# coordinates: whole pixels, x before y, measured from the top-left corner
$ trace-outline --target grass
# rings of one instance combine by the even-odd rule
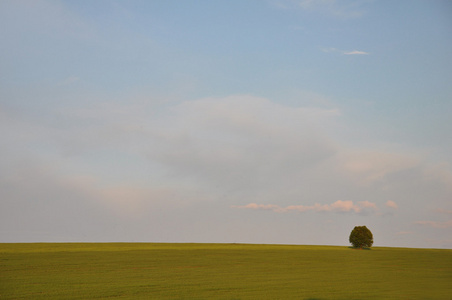
[[[369,251],[356,250],[348,247],[226,244],[163,244],[141,243],[39,244],[0,244],[0,299],[86,299],[107,298],[130,299],[452,299],[452,250],[393,248],[373,248]]]

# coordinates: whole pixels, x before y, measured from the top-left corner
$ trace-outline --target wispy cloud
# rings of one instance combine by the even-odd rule
[[[60,86],[64,86],[72,84],[77,82],[80,81],[80,78],[76,76],[72,76],[68,77],[59,83]]]
[[[322,212],[340,212],[363,213],[366,211],[375,211],[378,209],[375,203],[367,201],[362,201],[355,204],[349,200],[345,201],[339,200],[331,204],[322,204],[316,203],[313,205],[308,206],[304,205],[294,205],[283,207],[273,204],[262,204],[252,203],[242,206],[230,206],[233,208],[245,209],[262,210],[269,210],[280,213],[284,213],[293,211],[296,212],[305,212],[309,211]]]
[[[359,204],[359,205],[364,208],[370,208],[376,210],[377,210],[377,208],[376,204],[368,201],[362,201],[357,203]]]
[[[152,103],[142,103],[140,99],[125,104],[104,102],[78,106],[74,109],[57,109],[45,119],[31,118],[24,112],[0,106],[0,130],[5,146],[0,149],[0,178],[14,178],[7,182],[0,180],[0,195],[3,200],[0,219],[10,227],[43,229],[47,210],[62,216],[71,215],[65,220],[51,220],[64,230],[78,231],[78,218],[87,214],[86,230],[89,234],[102,223],[109,227],[118,220],[124,224],[134,224],[130,220],[159,223],[170,219],[188,232],[194,228],[185,216],[185,210],[198,211],[199,207],[220,211],[216,205],[229,207],[234,206],[221,214],[251,213],[253,222],[262,222],[261,214],[265,212],[278,216],[298,215],[307,220],[327,218],[339,214],[349,217],[364,215],[374,217],[395,211],[387,200],[396,200],[399,207],[431,197],[435,199],[450,199],[449,194],[442,194],[442,185],[446,186],[445,167],[431,169],[426,177],[423,171],[425,165],[420,158],[409,153],[353,148],[337,141],[331,128],[340,123],[341,111],[311,107],[290,107],[262,98],[245,95],[221,98],[208,98],[188,101],[162,108],[156,114]],[[46,147],[60,154],[49,163],[38,150]],[[178,236],[178,231],[168,230],[152,237],[165,240]],[[133,228],[124,231],[129,236],[148,236],[146,231]],[[35,159],[42,168],[34,172],[30,169],[30,161]],[[222,230],[219,222],[205,224],[211,230]],[[63,120],[58,127],[49,125],[48,118]],[[114,165],[98,159],[97,153],[114,160]],[[28,221],[21,226],[16,219],[19,214],[26,216]],[[450,208],[445,200],[434,203],[435,207]],[[47,164],[58,168],[46,177]],[[446,227],[446,223],[428,223],[424,226]],[[109,238],[118,239],[122,233],[112,232]],[[33,198],[26,213],[20,211]],[[30,145],[40,145],[30,154]],[[88,180],[78,178],[86,175],[95,177]],[[327,199],[300,202],[303,199]],[[424,220],[436,220],[427,215]],[[18,240],[11,234],[11,240]]]
[[[452,173],[450,169],[450,164],[446,162],[442,162],[444,163],[438,163],[430,166],[424,170],[424,176],[427,180],[438,181],[442,182],[444,184],[449,187],[449,190],[452,191]]]
[[[440,229],[452,227],[452,220],[448,220],[450,221],[441,222],[437,221],[418,221],[414,223],[416,224],[430,227],[437,228],[442,228]]]
[[[352,50],[354,51],[346,51],[342,53],[345,55],[369,55],[370,53],[368,52],[356,50]]]
[[[385,205],[388,207],[395,209],[398,209],[398,205],[393,201],[389,200],[390,201],[387,201]]]
[[[321,51],[327,53],[339,53],[343,55],[370,55],[370,52],[368,52],[360,50],[351,50],[353,51],[347,50],[343,50],[332,47],[328,48],[322,48]]]
[[[331,47],[329,48],[321,48],[321,51],[327,53],[341,52],[340,50],[336,48]]]
[[[353,177],[356,181],[365,186],[384,180],[388,175],[417,167],[419,164],[419,158],[415,156],[404,154],[379,152],[373,151],[360,151],[356,152],[350,152],[339,158],[340,163],[342,164],[342,168],[348,172],[349,176]]]
[[[440,209],[436,209],[435,212],[443,214],[452,214],[452,210],[450,210],[439,208]]]

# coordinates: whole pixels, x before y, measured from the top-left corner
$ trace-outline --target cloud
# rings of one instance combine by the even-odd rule
[[[61,174],[92,175],[99,180],[96,185],[111,187],[106,189],[90,188],[92,195],[88,198],[95,198],[104,205],[123,215],[139,214],[143,203],[150,199],[167,199],[165,189],[149,190],[140,188],[154,182],[167,188],[182,191],[175,199],[185,199],[181,195],[190,190],[202,190],[204,194],[214,192],[213,200],[244,199],[251,196],[263,199],[271,199],[278,195],[285,195],[289,198],[299,195],[299,181],[314,168],[337,153],[336,146],[324,129],[332,125],[340,114],[339,110],[310,107],[287,107],[262,98],[244,95],[219,98],[207,98],[161,107],[157,110],[154,105],[137,102],[122,104],[115,102],[100,102],[74,108],[59,108],[48,112],[45,118],[30,116],[28,112],[9,110],[0,106],[0,132],[6,145],[1,151],[5,164],[2,169],[5,174],[15,169],[19,161],[52,161],[61,165]],[[189,201],[196,202],[196,196],[192,196]]]
[[[330,47],[332,48],[322,48],[321,51],[327,53],[340,53],[344,55],[370,55],[370,53],[368,52],[357,50],[349,51],[345,50],[341,50],[336,48]]]
[[[377,210],[377,208],[376,204],[368,201],[360,201],[362,202],[358,202],[361,207],[366,208],[370,208],[376,210]]]
[[[98,103],[48,111],[45,117],[0,106],[0,130],[5,146],[1,148],[0,175],[9,176],[17,173],[18,179],[13,182],[4,179],[0,194],[3,200],[2,211],[20,212],[20,207],[31,208],[24,214],[29,220],[25,225],[5,215],[3,228],[16,227],[23,230],[30,226],[46,232],[45,217],[62,229],[77,232],[78,220],[87,218],[83,233],[90,232],[88,225],[98,228],[93,232],[101,232],[115,222],[133,223],[162,216],[173,216],[171,220],[185,218],[185,211],[215,210],[219,215],[238,214],[234,209],[223,210],[222,207],[284,214],[295,213],[303,214],[305,220],[326,217],[334,214],[379,216],[380,209],[387,206],[380,199],[396,199],[399,206],[430,197],[434,193],[436,207],[446,207],[449,193],[442,194],[442,185],[448,182],[447,166],[432,168],[425,174],[425,163],[419,156],[390,150],[380,151],[352,147],[335,135],[335,128],[343,128],[341,112],[336,109],[312,107],[288,107],[263,98],[247,95],[237,95],[226,97],[200,99],[162,106],[138,101]],[[332,202],[318,202],[298,204],[300,199],[336,199]],[[56,169],[50,179],[42,174],[50,165]],[[32,161],[38,161],[42,171],[33,171]],[[185,226],[192,221],[186,218],[186,223],[175,221],[178,226]],[[212,221],[208,226],[215,228],[222,226]],[[129,233],[144,236],[143,232],[134,230]],[[51,212],[63,216],[71,213],[71,217],[59,218]],[[341,200],[337,199],[365,199],[361,201]]]
[[[334,210],[344,212],[354,211],[355,212],[360,212],[361,210],[360,206],[354,205],[352,201],[343,201],[339,200],[330,205],[331,207],[331,209],[329,210]]]
[[[414,223],[416,224],[430,227],[442,229],[452,227],[452,220],[450,220],[448,221],[441,222],[435,221],[418,221]]]
[[[276,212],[284,212],[285,210],[279,206],[278,205],[268,204],[261,204],[252,203],[242,206],[231,206],[234,208],[252,209],[259,210],[272,210]]]
[[[208,203],[211,197],[195,188],[176,185],[165,185],[148,182],[143,186],[136,182],[128,184],[124,182],[117,184],[108,183],[104,178],[83,174],[72,174],[58,161],[49,162],[33,160],[24,157],[16,162],[6,162],[0,157],[0,228],[0,240],[5,241],[73,241],[88,240],[93,241],[130,240],[132,236],[141,235],[140,240],[145,240],[150,228],[155,229],[162,225],[154,220],[167,212],[172,212],[165,217],[172,218],[175,211],[184,211],[188,206],[200,203]],[[144,226],[130,230],[125,235],[122,231],[124,227],[136,226],[137,222],[148,223],[147,218],[151,222],[156,222],[155,226]],[[169,222],[165,220],[159,220],[163,222]]]
[[[258,186],[262,190],[275,189],[296,179],[300,175],[336,153],[335,145],[322,128],[339,116],[339,110],[299,107],[286,107],[272,102],[267,99],[245,95],[221,98],[208,98],[182,103],[171,108],[160,118],[155,119],[148,133],[153,144],[147,152],[147,157],[162,164],[181,175],[208,182],[210,186],[221,186],[229,190],[255,190]]]
[[[392,174],[419,166],[420,160],[417,156],[404,154],[402,153],[369,151],[365,150],[358,151],[349,151],[339,156],[338,162],[343,170],[347,172],[349,176],[354,179],[360,184],[367,185],[383,180],[388,176]]]
[[[364,51],[352,50],[354,51],[343,52],[344,55],[369,55],[370,53]]]
[[[447,185],[452,192],[452,173],[450,170],[450,164],[448,163],[442,162],[444,163],[439,163],[430,165],[424,169],[424,176],[425,180],[442,182],[446,187]]]
[[[435,212],[443,214],[452,214],[452,210],[448,210],[440,208],[438,209],[436,209]]]
[[[203,190],[213,194],[213,200],[229,201],[229,205],[242,201],[261,203],[271,203],[276,197],[293,204],[301,197],[330,199],[332,193],[340,191],[336,198],[355,197],[348,192],[385,183],[390,176],[419,166],[419,158],[401,153],[372,151],[348,148],[334,139],[335,135],[329,131],[340,122],[341,114],[340,110],[311,107],[288,107],[263,98],[247,95],[235,95],[221,98],[206,98],[169,105],[156,109],[154,105],[137,101],[125,104],[111,102],[96,103],[71,109],[57,109],[45,120],[0,109],[3,134],[8,146],[2,149],[3,156],[10,158],[19,153],[38,157],[51,151],[72,173],[85,172],[94,173],[103,180],[100,184],[117,185],[123,188],[135,185],[134,180],[144,187],[145,181],[162,182],[167,186],[180,186]],[[342,201],[330,205],[304,206],[294,206],[290,210],[343,211],[363,212],[376,210],[372,203],[378,200],[378,195],[369,195],[369,202],[353,203]],[[58,119],[58,127],[48,120]]]
[[[327,53],[338,52],[342,52],[342,51],[336,48],[332,48],[332,47],[330,48],[321,48],[321,51]]]
[[[388,200],[385,205],[388,207],[395,209],[398,209],[398,206],[394,201]]]
[[[242,206],[230,206],[233,208],[243,209],[264,210],[269,210],[280,213],[284,213],[293,211],[298,212],[305,212],[309,211],[320,212],[343,212],[360,213],[364,213],[365,208],[374,211],[378,210],[376,204],[368,201],[362,201],[355,204],[351,201],[348,200],[346,201],[339,200],[331,204],[315,204],[310,206],[300,205],[294,205],[283,207],[273,204],[260,204],[252,203]]]

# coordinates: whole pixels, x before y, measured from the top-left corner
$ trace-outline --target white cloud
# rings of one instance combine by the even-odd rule
[[[342,53],[345,55],[369,55],[370,53],[368,52],[356,50],[352,50],[354,51],[346,51]]]
[[[394,209],[398,209],[398,205],[393,201],[389,200],[386,202],[386,206]]]
[[[263,191],[294,180],[299,174],[320,163],[335,153],[335,145],[321,128],[340,114],[337,110],[313,108],[299,108],[287,107],[271,102],[266,99],[244,95],[223,98],[210,98],[187,102],[174,107],[163,116],[155,120],[153,127],[149,129],[149,136],[153,142],[153,146],[149,148],[148,157],[182,174],[210,183],[209,186],[221,186],[227,190],[248,189],[254,190],[259,185]]]
[[[329,47],[331,48],[321,48],[321,51],[327,53],[339,53],[345,55],[370,55],[370,53],[368,52],[357,50],[350,51],[338,49],[333,47]]]
[[[301,212],[313,211],[318,212],[344,212],[359,213],[363,213],[365,209],[369,209],[372,211],[376,211],[377,207],[375,203],[372,203],[368,201],[363,201],[356,204],[349,200],[345,201],[339,200],[331,204],[315,204],[310,206],[300,205],[293,205],[284,207],[274,204],[260,204],[252,203],[242,206],[230,206],[233,208],[245,209],[262,210],[271,210],[275,212],[281,213],[292,212],[290,211]]]
[[[342,51],[336,48],[330,47],[332,48],[322,48],[321,51],[326,53],[337,52],[342,52]]]

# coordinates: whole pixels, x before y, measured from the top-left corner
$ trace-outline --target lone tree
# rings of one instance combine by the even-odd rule
[[[373,236],[370,230],[365,226],[355,226],[351,233],[349,238],[349,242],[353,245],[353,247],[362,249],[364,247],[371,247],[373,243]]]

